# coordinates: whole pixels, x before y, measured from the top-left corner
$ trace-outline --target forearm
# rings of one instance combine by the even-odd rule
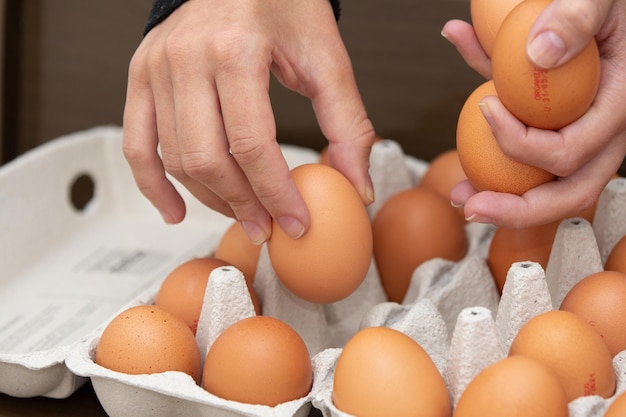
[[[147,23],[144,30],[144,35],[148,33],[153,28],[164,20],[175,10],[187,0],[155,0],[151,9]],[[336,20],[338,20],[340,15],[340,0],[330,0]]]

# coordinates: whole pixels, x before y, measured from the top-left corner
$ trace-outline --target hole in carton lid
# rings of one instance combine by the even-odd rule
[[[70,197],[72,206],[79,211],[83,211],[94,197],[95,191],[95,184],[91,176],[87,174],[80,174],[74,180],[70,188]]]
[[[525,263],[521,263],[520,266],[522,268],[528,268],[532,267],[532,264],[527,262],[523,262]]]

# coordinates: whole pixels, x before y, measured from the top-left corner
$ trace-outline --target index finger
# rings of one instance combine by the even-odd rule
[[[225,129],[232,155],[247,178],[257,198],[268,212],[291,237],[298,238],[308,229],[310,222],[308,209],[301,195],[291,177],[289,168],[276,139],[276,128],[269,95],[269,64],[265,67],[262,59],[250,59],[251,65],[244,64],[215,75]]]

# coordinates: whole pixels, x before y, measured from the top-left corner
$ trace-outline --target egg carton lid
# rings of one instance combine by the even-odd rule
[[[0,328],[0,392],[17,397],[40,397],[63,398],[69,396],[87,380],[69,371],[65,363],[67,357],[92,331],[108,321],[125,306],[151,294],[170,270],[191,257],[209,255],[232,220],[204,207],[172,179],[187,204],[186,219],[178,225],[166,225],[152,206],[138,191],[122,152],[122,128],[118,126],[99,126],[55,139],[25,153],[0,168],[0,194],[5,197],[0,205]],[[317,160],[317,152],[288,145],[280,145],[290,165]]]

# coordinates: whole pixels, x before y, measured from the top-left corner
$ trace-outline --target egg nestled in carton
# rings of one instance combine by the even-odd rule
[[[337,302],[322,304],[307,301],[295,295],[281,283],[273,270],[266,246],[260,251],[254,284],[264,315],[278,319],[296,331],[306,344],[312,364],[312,387],[306,396],[273,406],[251,404],[223,399],[206,391],[189,376],[176,371],[149,375],[129,375],[100,367],[93,360],[99,332],[69,358],[68,365],[77,374],[91,377],[96,391],[107,412],[114,417],[128,414],[158,416],[174,412],[178,415],[307,416],[313,406],[328,416],[347,416],[335,404],[333,398],[334,371],[344,346],[361,329],[382,326],[396,330],[413,339],[428,355],[445,382],[452,410],[470,382],[484,369],[507,356],[509,347],[522,325],[539,314],[556,309],[568,290],[584,276],[601,269],[610,249],[626,231],[614,226],[626,208],[626,184],[623,179],[615,179],[606,189],[598,207],[598,215],[593,227],[583,219],[566,220],[559,226],[547,270],[532,262],[520,262],[511,266],[501,296],[485,261],[494,227],[467,223],[468,253],[459,261],[432,259],[415,268],[403,302],[388,302],[373,260],[362,283],[352,294]],[[219,335],[232,324],[255,314],[243,275],[235,268],[221,268],[212,272],[207,286],[196,338],[203,358]],[[425,163],[405,155],[395,141],[381,140],[372,151],[371,172],[378,200],[366,209],[371,219],[392,195],[417,184],[427,167]],[[612,399],[593,395],[575,399],[569,405],[570,416],[598,417]],[[612,358],[616,373],[616,395],[626,389],[626,356],[623,352]],[[151,304],[155,294],[145,294],[137,299],[136,304]],[[306,157],[295,164],[310,162]]]

